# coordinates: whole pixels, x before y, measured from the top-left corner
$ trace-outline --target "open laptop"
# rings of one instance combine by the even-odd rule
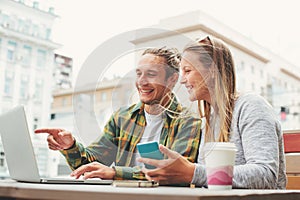
[[[28,126],[24,108],[23,106],[18,106],[13,109],[1,115],[0,116],[0,133],[8,168],[9,172],[11,178],[17,181],[23,182],[46,183],[64,183],[95,184],[110,184],[114,181],[111,180],[93,179],[82,180],[84,179],[77,179],[70,177],[62,178],[58,177],[52,178],[41,178],[39,174],[38,167],[36,160]]]

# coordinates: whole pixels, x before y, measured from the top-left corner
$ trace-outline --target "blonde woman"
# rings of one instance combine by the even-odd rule
[[[236,77],[233,59],[230,51],[226,45],[220,40],[208,36],[189,45],[184,49],[180,66],[182,77],[181,83],[185,85],[189,93],[189,99],[192,101],[198,101],[198,105],[201,117],[205,117],[206,124],[203,136],[205,141],[234,142],[237,148],[236,159],[233,178],[233,188],[266,189],[284,189],[286,185],[285,164],[282,134],[280,124],[277,120],[272,108],[262,97],[252,94],[247,94],[239,95],[236,91]],[[140,158],[139,161],[156,166],[157,168],[153,170],[144,169],[144,172],[149,180],[156,180],[163,184],[191,183],[197,186],[207,186],[206,171],[203,161],[204,157],[202,149],[204,143],[201,143],[198,159],[198,163],[191,163],[179,154],[160,145],[161,152],[168,156],[168,159],[160,161],[150,159]]]

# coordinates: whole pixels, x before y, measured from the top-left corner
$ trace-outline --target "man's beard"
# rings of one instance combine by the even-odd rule
[[[147,105],[149,105],[160,104],[160,100],[154,99],[154,100],[147,101],[143,101],[141,102]]]

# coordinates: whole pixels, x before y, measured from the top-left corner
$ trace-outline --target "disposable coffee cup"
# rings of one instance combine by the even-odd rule
[[[217,190],[228,190],[232,189],[233,170],[235,162],[235,155],[237,150],[234,143],[224,142],[209,142],[205,144],[204,150],[205,156],[205,163],[207,175],[207,179],[208,189]]]

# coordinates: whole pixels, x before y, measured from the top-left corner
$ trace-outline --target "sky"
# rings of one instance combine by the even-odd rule
[[[59,17],[54,21],[52,37],[54,41],[63,45],[56,52],[73,58],[74,74],[74,79],[82,65],[87,58],[99,45],[113,37],[125,32],[158,24],[159,20],[197,10],[200,10],[213,17],[217,20],[230,27],[277,54],[294,64],[300,67],[300,30],[299,21],[300,17],[299,4],[297,0],[190,0],[181,1],[175,0],[129,0],[125,1],[119,0],[108,0],[104,1],[94,0],[78,0],[74,1],[66,0],[52,0],[52,4],[55,8],[55,12]]]

